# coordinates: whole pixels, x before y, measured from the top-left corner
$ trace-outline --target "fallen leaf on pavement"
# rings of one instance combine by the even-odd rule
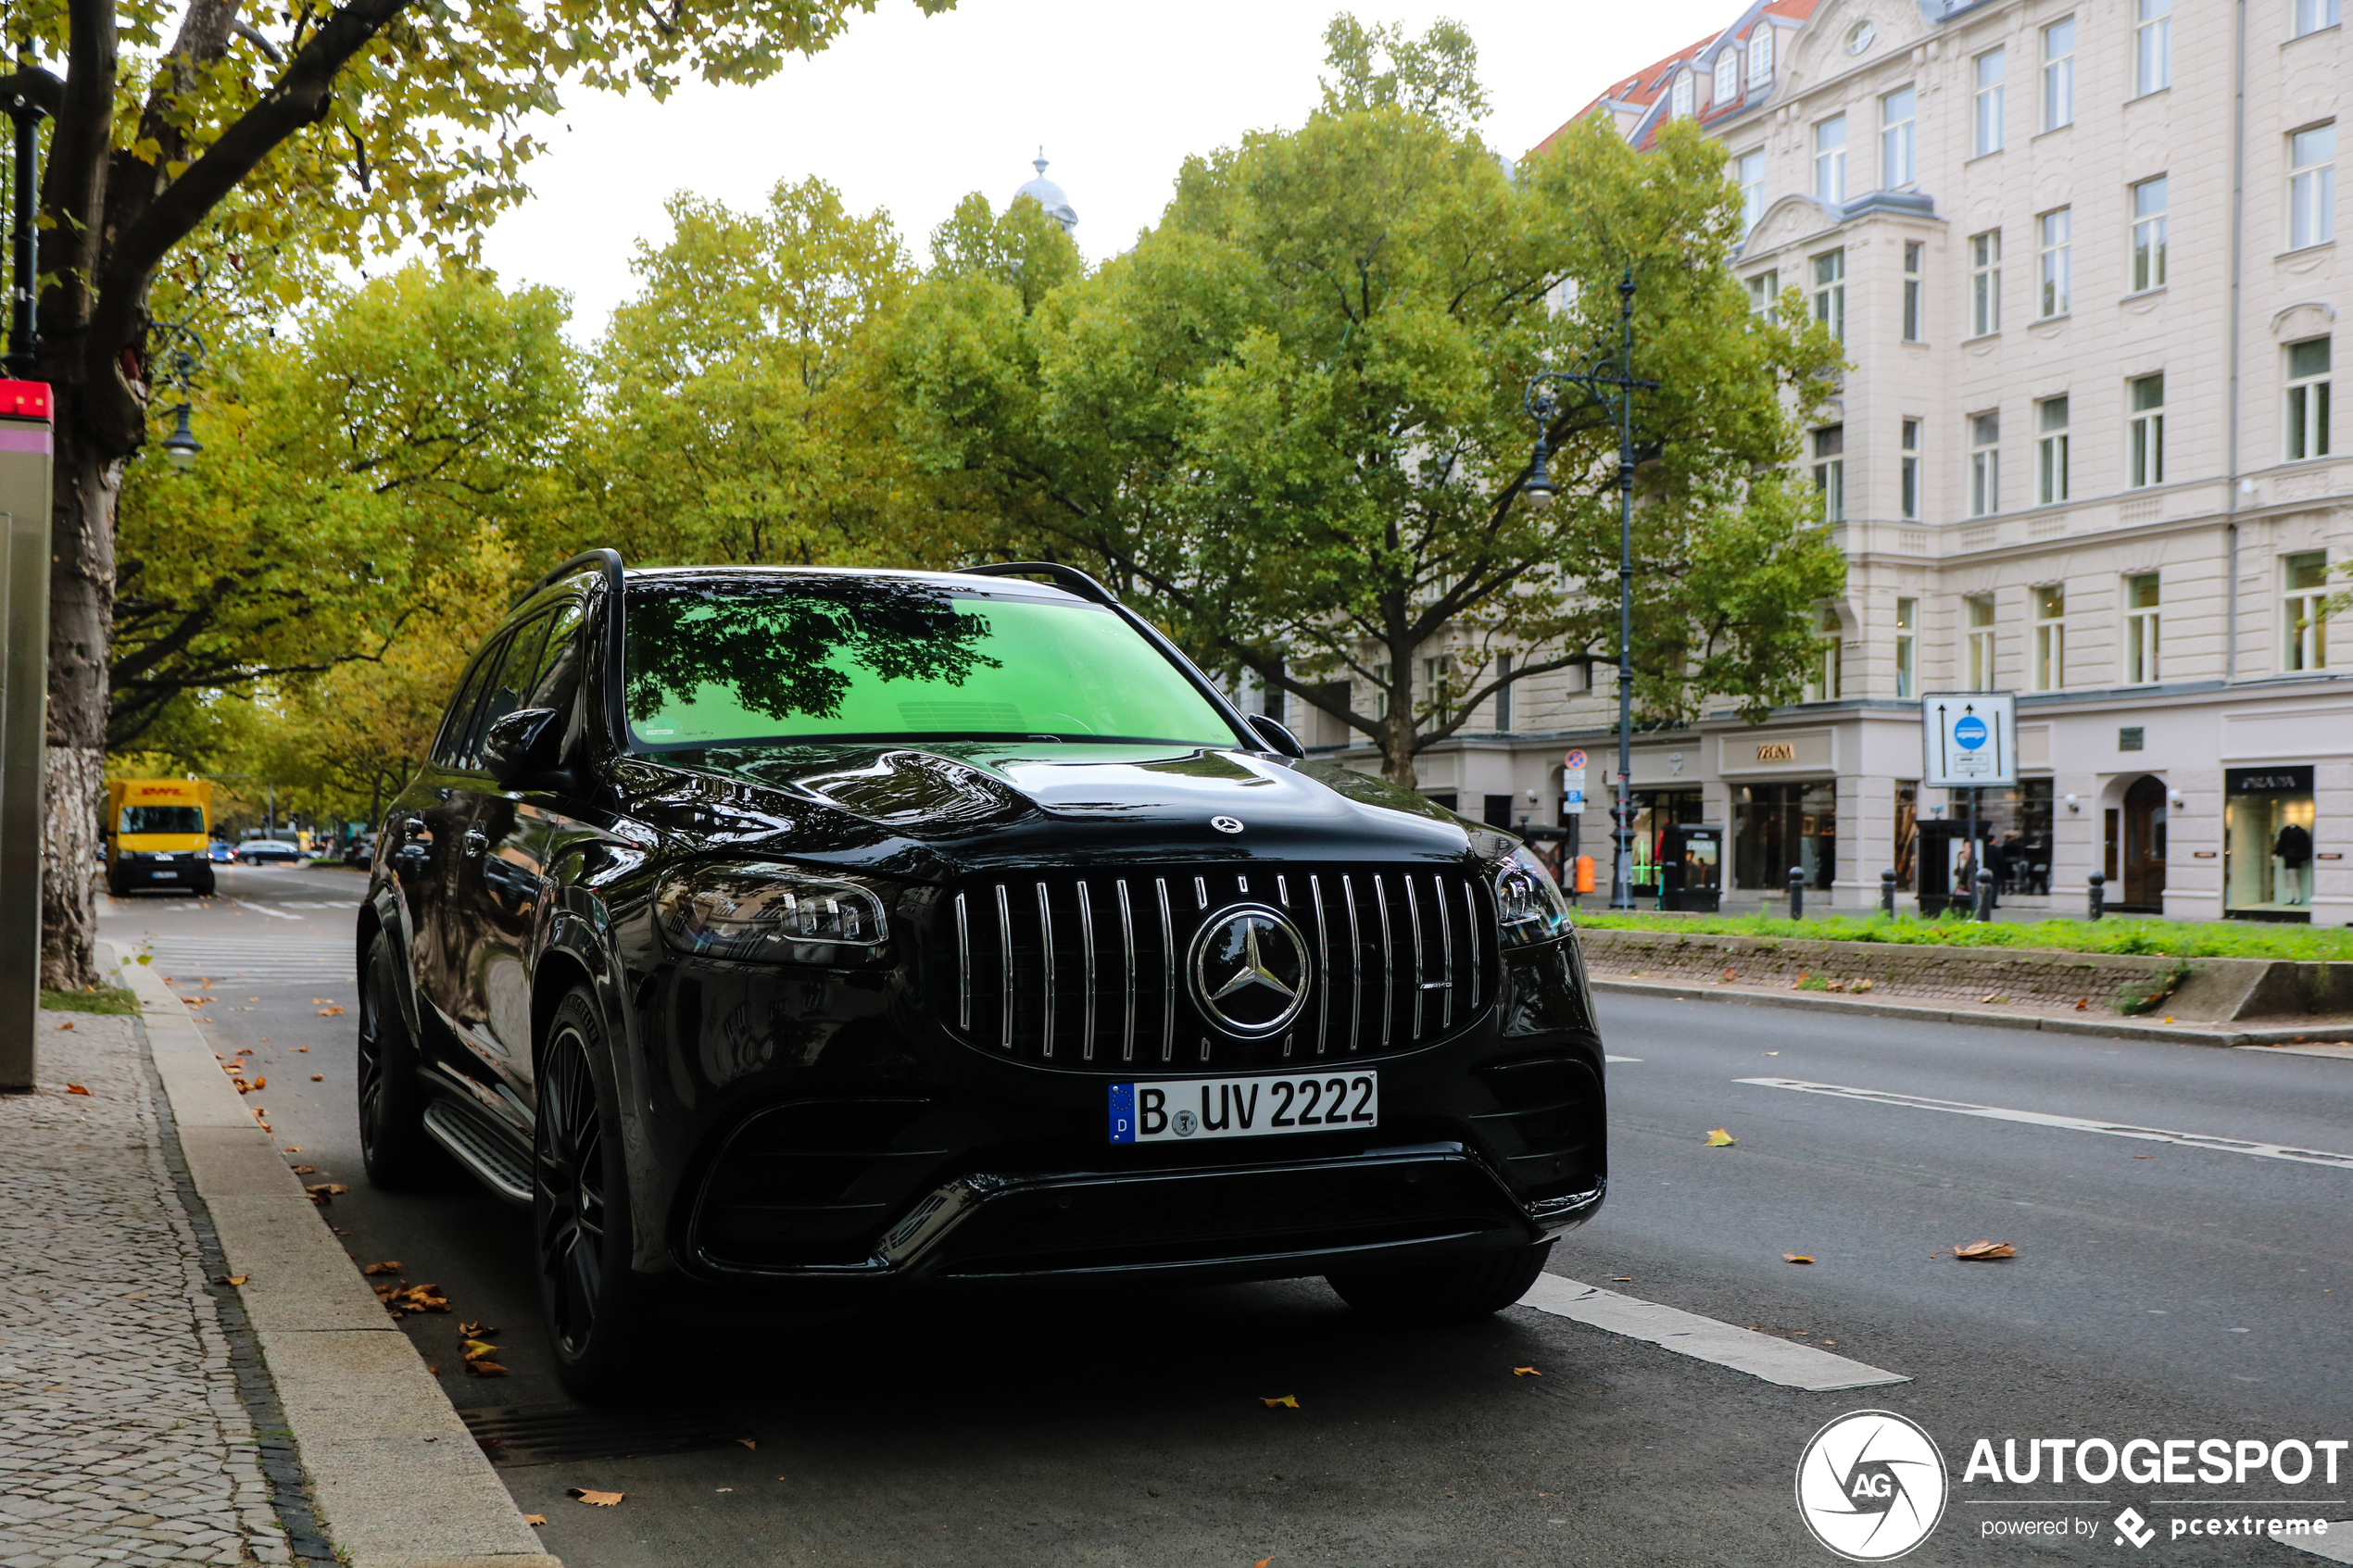
[[[329,1008],[318,1010],[317,1016],[330,1017],[342,1015],[346,1010],[341,1005]]]
[[[1517,1367],[1513,1369],[1515,1376],[1542,1376],[1540,1370],[1532,1366]]]
[[[1732,982],[1736,980],[1736,970],[1727,967],[1721,977],[1724,982]]]
[[[737,1442],[748,1449],[756,1450],[757,1443],[755,1439],[748,1438],[737,1438]]]
[[[1270,1557],[1265,1559],[1258,1560],[1252,1568],[1268,1568],[1275,1560]]]
[[[2088,1007],[2088,997],[2080,998],[2074,1006],[2074,1010],[2086,1010]]]
[[[593,1506],[609,1507],[617,1505],[624,1498],[625,1493],[614,1491],[603,1491],[576,1487],[567,1488],[567,1495]]]
[[[538,1514],[525,1514],[523,1518],[526,1524],[536,1527],[546,1525],[547,1521],[546,1516]]]
[[[69,1083],[67,1086],[67,1092],[70,1095],[89,1096],[91,1092],[85,1086]]]
[[[1736,1139],[1731,1136],[1726,1129],[1720,1127],[1708,1132],[1705,1141],[1706,1147],[1715,1148],[1730,1147],[1736,1144]]]
[[[323,1081],[323,1074],[311,1074],[310,1081],[316,1083]]]
[[[1287,1395],[1282,1397],[1270,1399],[1263,1399],[1262,1403],[1269,1409],[1280,1407],[1294,1409],[1300,1408],[1295,1396]]]
[[[461,1322],[458,1329],[461,1337],[470,1339],[484,1338],[499,1332],[496,1326],[479,1323]]]
[[[1783,1253],[1785,1261],[1793,1264],[1811,1265],[1816,1261],[1812,1256],[1789,1253]]]
[[[1954,1248],[1953,1254],[1957,1259],[1964,1261],[1989,1261],[2011,1258],[2016,1255],[2016,1248],[2008,1243],[1990,1241],[1980,1241]]]
[[[241,1287],[250,1276],[243,1274],[225,1274],[213,1277],[213,1282]]]
[[[71,1022],[64,1022],[57,1025],[57,1029],[69,1031],[75,1029],[75,1024]]]
[[[2145,1160],[2153,1159],[2154,1155],[2145,1154],[2141,1154],[2131,1157],[2136,1160]]]
[[[306,1053],[311,1048],[307,1046],[302,1046],[295,1047],[297,1052]]]
[[[303,1151],[301,1146],[285,1146],[283,1152],[288,1153],[299,1153]]]
[[[1633,1276],[1613,1276],[1613,1283],[1633,1283]]]
[[[316,1205],[321,1207],[329,1206],[333,1197],[347,1194],[349,1188],[346,1184],[335,1183],[308,1184],[305,1189]],[[395,1264],[392,1270],[396,1271],[398,1265]]]
[[[467,1374],[479,1377],[497,1377],[507,1375],[508,1369],[497,1362],[485,1361],[470,1361],[464,1363]]]
[[[315,1173],[317,1167],[309,1165],[298,1165],[291,1167],[292,1173],[301,1174]]]
[[[387,1261],[363,1266],[362,1270],[363,1275],[397,1274],[401,1271],[403,1264],[398,1261]]]
[[[483,1340],[471,1338],[464,1341],[463,1353],[466,1360],[470,1361],[486,1359],[497,1353],[498,1348]]]

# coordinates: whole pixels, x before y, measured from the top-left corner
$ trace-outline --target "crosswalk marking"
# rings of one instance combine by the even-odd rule
[[[1904,1383],[1911,1380],[1821,1349],[1548,1273],[1540,1275],[1519,1305],[1656,1345],[1674,1352],[1730,1368],[1781,1386],[1817,1391],[1852,1389]]]
[[[2353,1155],[2067,1116],[1932,1098],[1856,1087],[1780,1078],[1744,1078],[1737,1083],[1914,1109],[1918,1109],[2247,1155],[2253,1157],[2353,1170]]]
[[[344,941],[321,939],[200,938],[158,935],[148,947],[154,970],[167,978],[183,981],[205,979],[255,983],[280,981],[316,985],[349,980],[356,968],[353,947]]]

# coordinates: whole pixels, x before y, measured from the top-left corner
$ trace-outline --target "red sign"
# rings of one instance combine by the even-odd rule
[[[52,417],[51,389],[47,383],[23,381],[0,381],[0,417],[50,420]]]

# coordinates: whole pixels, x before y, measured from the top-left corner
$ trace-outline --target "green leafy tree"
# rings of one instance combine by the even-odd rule
[[[1515,171],[1465,128],[1482,104],[1467,39],[1444,24],[1416,41],[1335,21],[1323,107],[1302,128],[1187,162],[1163,220],[1123,257],[1038,292],[957,247],[938,252],[889,349],[910,407],[904,438],[1000,554],[1047,554],[1102,570],[1207,662],[1290,692],[1378,745],[1389,777],[1412,784],[1416,754],[1457,733],[1501,689],[1572,667],[1617,662],[1617,439],[1606,412],[1572,396],[1551,428],[1560,500],[1542,512],[1520,503],[1533,433],[1521,403],[1528,378],[1617,343],[1617,279],[1635,278],[1636,374],[1664,384],[1639,396],[1635,682],[1646,716],[1686,716],[1709,696],[1732,697],[1752,718],[1793,696],[1818,650],[1816,607],[1842,588],[1844,567],[1794,470],[1802,408],[1837,368],[1836,345],[1793,309],[1755,320],[1727,262],[1741,223],[1719,149],[1681,125],[1640,157],[1599,122],[1581,126]]]
[[[110,684],[109,749],[157,746],[200,760],[222,703],[357,661],[379,662],[421,619],[443,624],[472,603],[452,601],[435,586],[488,535],[511,538],[552,504],[552,456],[579,407],[580,371],[563,334],[568,307],[552,289],[502,290],[469,270],[412,265],[299,313],[293,334],[232,345],[219,356],[202,395],[203,460],[184,475],[152,461],[132,467],[122,494]]]
[[[686,0],[652,6],[588,0],[353,0],[241,15],[237,0],[13,0],[7,31],[21,56],[0,88],[53,120],[41,192],[37,351],[29,371],[56,389],[54,542],[44,865],[44,985],[76,989],[91,983],[95,810],[103,768],[115,568],[115,509],[125,460],[147,440],[156,372],[148,361],[154,284],[175,253],[208,237],[221,254],[258,254],[297,235],[347,260],[412,242],[445,254],[469,254],[484,221],[524,194],[523,169],[540,147],[523,127],[532,113],[558,111],[564,83],[665,95],[682,78],[755,82],[793,56],[821,51],[869,0]],[[924,10],[943,10],[953,0],[914,0]]]

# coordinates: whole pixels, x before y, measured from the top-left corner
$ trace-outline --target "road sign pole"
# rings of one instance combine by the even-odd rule
[[[0,1093],[28,1092],[35,1088],[35,1045],[40,1019],[40,985],[43,802],[50,566],[51,446],[50,388],[39,383],[0,382]]]

